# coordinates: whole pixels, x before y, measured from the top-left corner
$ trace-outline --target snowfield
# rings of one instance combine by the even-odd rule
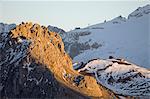
[[[147,6],[141,7],[139,8],[130,14],[127,19],[121,16],[115,18],[107,22],[102,23],[90,26],[85,28],[77,29],[68,32],[63,39],[65,43],[66,47],[65,47],[70,56],[72,57],[74,62],[86,62],[91,59],[96,58],[107,58],[110,56],[114,56],[120,58],[124,58],[129,61],[136,64],[146,68],[150,68],[150,5],[145,5]]]

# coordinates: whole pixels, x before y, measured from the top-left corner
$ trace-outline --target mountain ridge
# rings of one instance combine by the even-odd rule
[[[149,32],[150,34],[149,27],[149,21],[150,13],[149,8],[150,10],[150,5],[146,5],[146,6],[139,8],[138,12],[136,10],[132,13],[132,17],[127,19],[121,16],[106,22],[94,25],[89,26],[85,28],[77,29],[70,31],[65,34],[65,38],[64,41],[66,50],[69,54],[75,63],[76,62],[80,61],[79,62],[83,61],[87,62],[89,60],[93,58],[107,58],[110,56],[118,57],[127,59],[127,60],[144,67],[149,69],[149,64],[150,62],[148,61],[149,57],[149,51],[150,47],[149,40]],[[133,13],[135,12],[137,13],[142,13],[142,16],[138,17]]]

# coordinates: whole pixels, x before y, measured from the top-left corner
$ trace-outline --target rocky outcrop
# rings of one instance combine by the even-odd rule
[[[76,33],[76,31],[74,32],[75,31],[69,32],[67,33],[66,36],[63,41],[64,41],[65,45],[65,49],[72,59],[77,56],[84,52],[85,51],[97,49],[103,46],[102,45],[102,44],[96,42],[92,42],[91,44],[91,39],[87,40],[89,41],[85,41],[83,40],[82,42],[81,38],[84,37],[88,36],[92,33],[88,31],[78,31],[78,29]]]
[[[4,99],[8,98],[65,98],[63,99],[70,98],[98,98],[115,97],[115,95],[110,95],[111,93],[106,90],[98,85],[95,79],[89,76],[83,75],[72,69],[72,61],[70,57],[66,53],[64,49],[64,45],[61,38],[58,34],[54,32],[50,32],[46,27],[36,24],[28,23],[23,23],[16,26],[11,27],[8,25],[3,26],[0,33],[0,90],[0,98]]]
[[[0,97],[5,99],[6,98],[58,98],[62,97],[67,98],[71,97],[80,98],[85,98],[85,96],[81,95],[77,92],[73,91],[69,88],[64,87],[60,83],[56,78],[62,73],[63,67],[67,68],[71,67],[71,61],[70,57],[66,54],[64,50],[64,46],[60,36],[56,33],[52,32],[49,32],[47,28],[43,26],[38,25],[38,24],[27,23],[23,23],[19,25],[14,29],[9,32],[11,28],[10,29],[5,26],[2,30],[0,34],[0,76],[0,93],[1,91]]]

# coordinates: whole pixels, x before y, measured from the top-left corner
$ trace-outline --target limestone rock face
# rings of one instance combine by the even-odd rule
[[[46,27],[38,25],[38,24],[26,23],[22,23],[22,24],[16,27],[17,28],[11,31],[12,38],[17,38],[19,43],[20,38],[21,39],[25,39],[32,43],[30,45],[28,51],[29,53],[30,51],[30,55],[41,63],[47,65],[52,71],[56,69],[54,68],[59,68],[66,66],[71,67],[72,62],[70,57],[65,53],[64,49],[64,45],[61,38],[57,33],[53,32],[49,32],[49,31]],[[58,69],[60,70],[62,69]]]
[[[4,99],[8,98],[49,98],[51,99],[56,98],[67,99],[73,98],[77,99],[90,98],[105,98],[103,99],[109,98],[116,97],[114,94],[108,91],[103,86],[99,86],[94,78],[87,75],[80,74],[72,68],[72,60],[64,50],[64,45],[61,38],[58,34],[54,32],[50,32],[46,27],[36,24],[28,23],[23,23],[16,26],[11,26],[7,25],[3,26],[0,32],[0,85],[0,98]]]
[[[70,89],[64,87],[57,81],[55,76],[60,75],[58,74],[62,72],[63,68],[64,67],[69,68],[67,67],[71,67],[71,60],[69,56],[65,53],[64,49],[64,45],[62,41],[60,36],[56,33],[52,32],[49,32],[47,28],[43,26],[38,25],[38,24],[27,23],[23,23],[19,25],[17,25],[15,29],[11,30],[12,28],[6,30],[11,31],[9,32],[5,32],[6,26],[1,30],[0,35],[0,89],[0,96],[2,99],[9,98],[58,98],[62,97],[67,98],[71,97],[80,98],[84,98],[85,96],[78,94]]]

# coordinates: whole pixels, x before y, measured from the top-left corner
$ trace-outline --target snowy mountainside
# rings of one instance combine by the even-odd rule
[[[149,14],[150,12],[150,5],[145,5],[147,6],[137,8],[135,11],[130,14],[129,13],[128,19],[133,18],[137,18],[142,16],[146,14]]]
[[[149,96],[150,96],[150,71],[144,68],[138,66],[134,64],[128,62],[122,59],[96,59],[87,63],[84,68],[77,70],[81,73],[95,74],[94,75],[95,77],[99,84],[100,84],[111,90],[117,94],[119,95],[128,96],[133,96],[137,97],[140,96],[141,98],[143,97],[144,99]]]
[[[72,57],[74,62],[78,61],[79,62],[84,61],[82,62],[86,62],[91,59],[96,58],[108,58],[109,56],[113,56],[117,57],[124,58],[134,63],[146,68],[150,68],[149,66],[150,64],[150,58],[149,60],[150,54],[150,46],[149,42],[150,29],[149,31],[150,25],[150,5],[146,5],[146,6],[138,8],[138,10],[136,10],[129,15],[127,19],[121,16],[118,17],[111,20],[110,21],[94,25],[84,28],[72,30],[67,33],[64,39],[65,47],[70,56]],[[139,16],[136,15],[139,14],[143,14]]]

